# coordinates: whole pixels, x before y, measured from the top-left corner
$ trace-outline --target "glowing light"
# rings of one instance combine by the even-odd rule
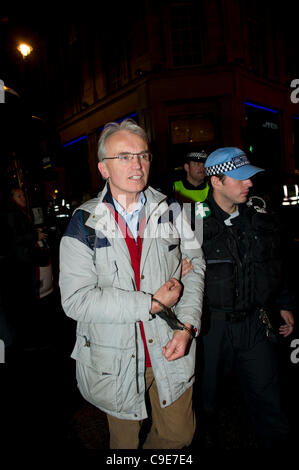
[[[260,109],[274,113],[278,114],[278,111],[265,107],[254,104],[249,102],[245,102],[244,104],[248,106],[249,106]]]
[[[283,185],[283,189],[285,198],[289,197],[288,196],[288,190],[286,185]]]
[[[80,137],[63,145],[63,147],[66,147],[71,145],[79,141],[87,138],[87,136],[83,136],[81,137]]]
[[[299,204],[299,196],[298,198],[299,192],[299,188],[297,184],[294,185],[295,195],[291,196],[290,197],[289,190],[289,189],[287,185],[283,185],[284,198],[283,199],[282,205],[295,205]],[[294,190],[290,193],[294,194]]]
[[[25,58],[31,53],[33,49],[30,45],[24,43],[20,43],[17,48],[20,53],[22,54],[23,58]]]

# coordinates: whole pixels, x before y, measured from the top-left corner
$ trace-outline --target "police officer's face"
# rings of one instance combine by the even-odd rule
[[[150,162],[142,160],[136,155],[133,159],[125,164],[117,159],[105,160],[99,163],[98,167],[103,177],[109,180],[112,196],[122,204],[123,197],[127,199],[128,203],[138,200],[139,194],[145,187],[148,181],[150,166]],[[107,157],[113,157],[125,152],[136,154],[149,150],[146,142],[138,135],[122,130],[111,135],[106,142],[106,153]]]
[[[190,183],[194,185],[198,185],[204,180],[205,176],[205,171],[204,164],[205,163],[201,162],[190,161],[189,163],[186,163],[184,167],[187,174],[187,179]]]
[[[214,190],[218,195],[222,201],[232,204],[239,204],[244,203],[247,201],[249,190],[253,185],[251,179],[239,180],[235,179],[225,175],[224,181],[220,181],[217,177],[212,177],[213,180],[211,180]]]

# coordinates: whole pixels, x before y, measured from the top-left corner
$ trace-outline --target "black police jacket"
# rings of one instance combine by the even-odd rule
[[[210,312],[225,311],[236,317],[259,307],[270,308],[275,302],[281,282],[280,237],[278,225],[272,215],[260,212],[252,206],[250,207],[245,204],[239,205],[239,216],[231,220],[232,226],[225,225],[224,221],[229,215],[224,213],[216,203],[211,194],[206,201],[211,211],[210,215],[203,219],[203,249],[206,260],[206,303]]]

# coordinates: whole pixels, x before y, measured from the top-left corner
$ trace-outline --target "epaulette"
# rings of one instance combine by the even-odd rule
[[[246,203],[248,207],[252,207],[256,212],[263,213],[267,213],[266,207],[266,203],[263,198],[262,198],[258,196],[251,196]]]

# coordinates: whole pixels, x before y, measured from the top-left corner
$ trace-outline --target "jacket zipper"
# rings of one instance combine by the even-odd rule
[[[138,341],[137,341],[138,339],[137,334],[138,336],[137,329],[137,323],[135,323],[135,335],[136,353],[136,384],[137,394],[139,394],[139,390],[138,375]]]

